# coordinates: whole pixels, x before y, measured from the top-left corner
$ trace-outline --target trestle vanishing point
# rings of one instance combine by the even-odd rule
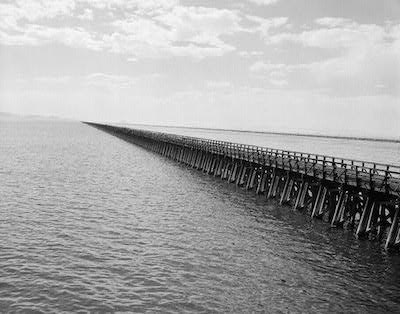
[[[129,128],[109,125],[85,122],[89,125],[125,139],[131,142],[169,158],[249,190],[253,190],[256,194],[263,195],[268,199],[275,198],[281,205],[285,204],[296,210],[302,210],[308,213],[314,218],[324,220],[332,226],[353,229],[357,237],[372,240],[383,241],[385,249],[395,249],[400,247],[400,167],[390,165],[311,154],[232,143]]]

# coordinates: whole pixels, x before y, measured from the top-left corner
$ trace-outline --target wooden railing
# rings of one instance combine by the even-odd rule
[[[322,179],[369,189],[377,189],[381,192],[384,192],[400,196],[400,166],[334,157],[330,156],[291,151],[250,145],[233,143],[225,141],[207,139],[164,133],[143,130],[115,127],[124,133],[151,140],[173,144],[210,153],[217,154],[229,158],[234,158],[258,164],[282,169]]]

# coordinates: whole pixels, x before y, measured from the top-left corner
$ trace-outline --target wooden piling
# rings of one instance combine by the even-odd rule
[[[259,182],[257,188],[256,194],[261,194],[265,193],[266,189],[266,184],[268,180],[269,173],[267,172],[263,169],[260,175]]]
[[[359,238],[367,236],[371,239],[379,240],[385,236],[385,248],[397,247],[400,243],[400,167],[369,162],[340,159],[333,157],[286,151],[190,137],[100,124],[88,123],[89,124],[175,161],[236,184],[248,190],[254,189],[256,194],[266,194],[267,199],[276,197],[281,205],[291,203],[294,209],[309,208],[312,217],[325,219],[333,226],[356,226],[356,234]]]
[[[271,182],[269,186],[268,194],[267,195],[267,199],[271,198],[273,194],[273,190],[274,190],[276,183],[275,183],[277,180],[276,181],[277,177],[279,181],[279,177],[276,176],[276,172],[275,169],[274,169],[271,180]]]
[[[397,206],[392,220],[390,228],[385,245],[385,249],[388,249],[394,246],[396,241],[396,237],[397,237],[400,230],[399,229],[399,216],[400,206]]]
[[[318,193],[317,194],[313,205],[313,209],[312,212],[311,217],[316,217],[317,215],[317,211],[320,201],[321,195],[322,197],[322,191],[323,187],[321,184],[318,189]]]

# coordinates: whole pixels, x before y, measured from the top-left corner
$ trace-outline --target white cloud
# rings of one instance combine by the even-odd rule
[[[242,57],[247,58],[258,57],[263,55],[265,53],[262,51],[239,51],[238,54],[239,55]]]
[[[275,4],[280,0],[248,0],[249,2],[259,5],[270,5]]]
[[[123,31],[134,36],[140,40],[160,48],[163,53],[167,52],[176,55],[187,55],[201,58],[208,55],[217,56],[236,49],[234,47],[224,42],[221,38],[222,35],[232,34],[240,29],[239,23],[241,18],[238,13],[230,10],[200,7],[188,7],[178,6],[164,14],[156,16],[152,20],[134,18],[129,21],[121,21],[117,22]]]
[[[202,47],[191,43],[187,45],[183,46],[172,46],[167,49],[167,52],[171,53],[172,55],[185,57],[186,56],[194,57],[195,58],[200,59],[211,56],[216,57],[221,56],[231,51],[235,50],[235,46],[228,45],[221,42],[221,44],[217,46]]]
[[[224,9],[209,8],[201,7],[188,7],[178,6],[160,15],[155,16],[151,19],[141,16],[133,16],[129,18],[115,21],[111,24],[115,27],[115,32],[111,35],[105,35],[106,40],[111,47],[112,51],[116,52],[127,53],[135,51],[136,56],[144,56],[157,57],[170,55],[181,56],[189,56],[197,58],[202,58],[208,56],[220,56],[237,48],[228,44],[220,38],[224,35],[229,35],[242,30],[240,23],[242,18],[238,12]]]
[[[338,95],[357,95],[381,93],[400,94],[400,38],[399,25],[389,24],[384,25],[368,24],[360,24],[347,19],[326,17],[315,20],[314,28],[296,33],[281,33],[268,36],[265,40],[271,45],[281,45],[288,42],[301,45],[306,48],[316,48],[330,51],[334,57],[304,64],[294,64],[287,67],[285,71],[292,71],[292,77],[297,76],[296,71],[302,71],[303,79],[305,74],[309,83],[322,88],[326,88]],[[258,69],[263,70],[270,65],[259,65],[253,65],[253,70]],[[385,86],[379,88],[376,86]]]
[[[87,9],[84,9],[83,13],[77,16],[79,19],[84,20],[89,20],[89,21],[93,20],[93,10],[91,9],[85,8]]]
[[[0,31],[0,43],[4,45],[16,46],[23,45],[29,45],[33,46],[38,44],[38,40],[35,38],[24,33],[20,34],[11,34],[5,31],[1,30]]]
[[[148,13],[160,13],[160,9],[161,10],[169,9],[179,4],[179,0],[76,0],[77,2],[82,3],[93,8],[102,10],[123,9],[131,11],[132,10],[136,10],[136,12],[141,14]]]
[[[68,46],[88,48],[94,50],[100,50],[102,47],[102,42],[99,40],[93,37],[93,35],[88,32],[84,29],[79,27],[72,28],[68,27],[51,27],[34,24],[30,24],[26,28],[23,34],[24,38],[28,39],[32,39],[32,43],[35,45],[44,44],[53,42],[60,43],[64,44]]]
[[[41,45],[51,43],[61,43],[69,46],[78,47],[83,47],[94,50],[99,50],[101,45],[100,41],[95,39],[95,35],[84,28],[79,26],[73,27],[68,25],[55,27],[50,25],[50,21],[56,20],[61,24],[62,18],[72,18],[76,5],[75,0],[42,0],[38,1],[28,0],[19,0],[12,4],[0,4],[0,43],[7,45]],[[85,18],[88,18],[89,10],[84,10]]]
[[[249,70],[258,77],[263,80],[267,80],[270,84],[276,87],[286,87],[289,83],[287,77],[288,73],[291,71],[291,67],[285,64],[279,63],[274,63],[261,61],[257,61],[250,66]]]
[[[27,0],[26,2],[19,2],[14,5],[10,4],[1,4],[0,39],[3,44],[10,45],[38,45],[53,42],[58,42],[69,46],[80,47],[97,50],[101,49],[129,55],[134,58],[143,57],[187,56],[202,58],[208,56],[220,56],[236,48],[226,43],[220,36],[233,34],[241,29],[239,24],[242,18],[239,12],[225,9],[198,7],[189,7],[177,5],[177,1],[146,1],[96,0],[92,1],[84,0],[60,0],[52,1],[48,0],[36,1]],[[78,20],[74,25],[79,25],[79,20],[94,20],[94,10],[102,10],[101,32],[98,32],[99,28],[95,28],[84,25],[71,27],[71,21]],[[68,17],[68,25],[55,27],[46,22],[58,17]],[[104,14],[111,13],[116,9],[124,11],[118,14],[118,20]],[[82,3],[89,7],[82,8]]]
[[[257,16],[251,15],[249,15],[245,18],[256,25],[247,29],[251,32],[259,32],[264,36],[265,36],[269,35],[271,30],[279,28],[284,26],[287,25],[288,21],[288,17],[282,17],[264,18]]]
[[[166,14],[157,17],[154,19],[173,29],[174,40],[189,40],[195,37],[199,34],[203,34],[206,37],[213,37],[232,33],[240,29],[239,23],[241,19],[237,11],[233,11],[225,9],[221,9],[201,7],[186,7],[180,6],[175,8]]]
[[[105,87],[110,88],[128,88],[132,86],[137,82],[137,78],[124,75],[120,75],[101,73],[93,73],[86,76],[84,80],[87,85],[101,87],[101,88]]]
[[[258,61],[257,61],[250,66],[250,71],[256,73],[261,73],[273,71],[282,70],[287,68],[288,67],[284,64],[276,64],[268,62]]]
[[[269,81],[273,86],[278,87],[284,87],[288,85],[289,84],[287,80],[285,79],[280,79],[270,78]]]
[[[0,16],[2,21],[4,19],[12,22],[14,25],[20,20],[26,20],[30,22],[36,21],[40,19],[51,19],[62,16],[71,16],[76,4],[75,0],[16,0],[14,4],[8,3],[4,3],[0,4]]]
[[[270,29],[279,27],[285,24],[288,19],[283,17],[266,19],[259,17],[246,15],[237,10],[195,6],[183,6],[176,0],[151,0],[147,1],[133,0],[29,0],[24,1],[19,0],[14,4],[0,4],[0,42],[7,45],[40,45],[55,42],[74,47],[85,47],[92,50],[102,50],[127,55],[127,59],[136,59],[145,57],[156,58],[164,58],[170,56],[187,56],[199,59],[209,56],[221,56],[238,48],[229,42],[228,38],[240,32],[260,32],[266,35]],[[91,21],[90,25],[85,21]]]
[[[337,17],[322,17],[324,18],[319,18],[315,20],[315,23],[323,26],[330,27],[335,27],[349,25],[351,22],[351,20],[343,18]]]
[[[316,20],[317,27],[298,33],[281,33],[269,36],[266,39],[268,43],[279,44],[289,42],[299,43],[305,46],[330,49],[353,48],[365,48],[375,44],[384,42],[386,36],[391,36],[391,28],[386,28],[382,26],[374,24],[359,24],[346,19],[332,18],[321,18]]]

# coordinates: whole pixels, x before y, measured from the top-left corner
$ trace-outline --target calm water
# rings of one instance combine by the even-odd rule
[[[400,255],[387,255],[379,244],[356,240],[350,232],[329,229],[327,225],[284,207],[277,206],[220,180],[166,159],[83,124],[70,122],[0,122],[0,307],[2,312],[35,310],[53,312],[86,310],[92,312],[114,311],[174,313],[244,312],[343,312],[400,312]]]
[[[233,131],[181,128],[171,127],[145,126],[136,125],[122,124],[120,125],[136,128],[145,128],[151,130],[183,135],[247,144],[255,145],[272,148],[289,150],[301,152],[325,155],[344,158],[389,164],[400,166],[400,142],[388,142],[364,140],[355,140],[302,136],[290,136],[286,135],[262,133]]]

